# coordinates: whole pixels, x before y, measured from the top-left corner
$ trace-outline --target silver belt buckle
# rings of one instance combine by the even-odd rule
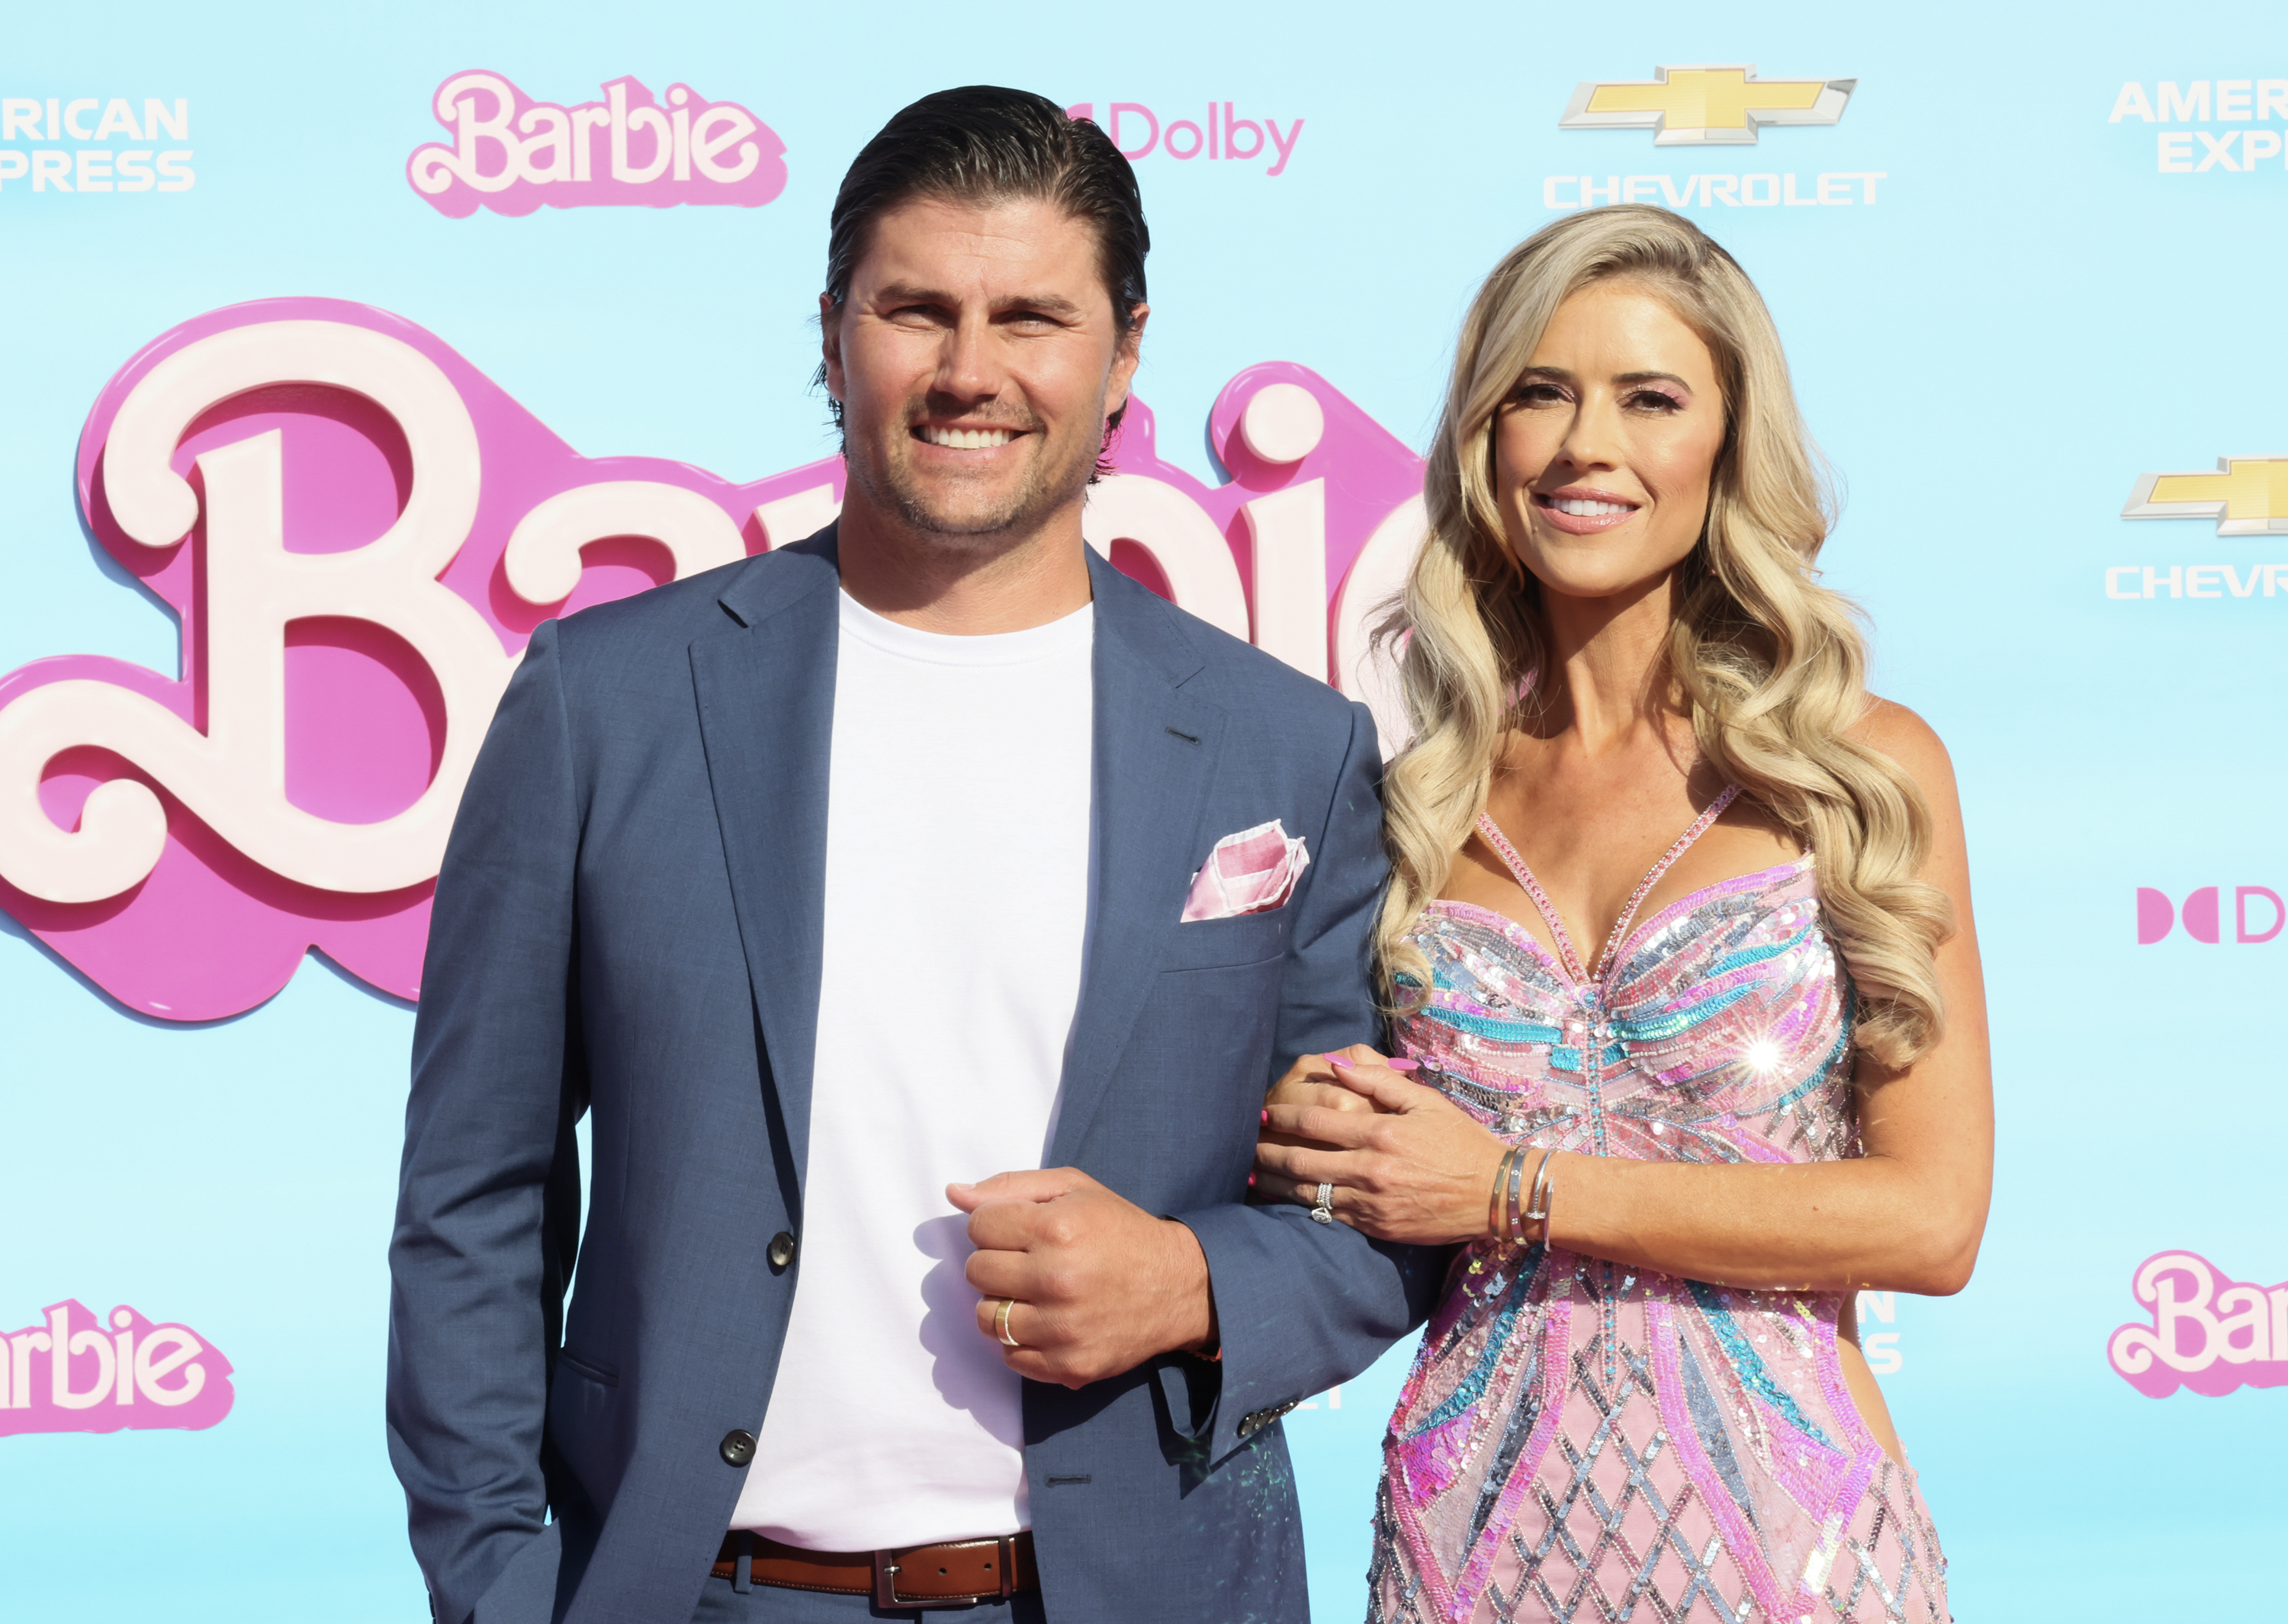
[[[896,1592],[896,1577],[901,1570],[895,1549],[878,1549],[873,1552],[874,1603],[877,1607],[886,1610],[921,1607],[924,1604],[918,1600],[910,1601],[901,1600]]]

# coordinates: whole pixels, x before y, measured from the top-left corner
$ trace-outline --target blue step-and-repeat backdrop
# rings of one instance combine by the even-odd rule
[[[1993,1220],[1974,1282],[1945,1302],[1867,1293],[1861,1324],[1945,1542],[1964,1618],[2128,1621],[2288,1619],[2276,1573],[2288,1503],[2288,1243],[2276,1168],[2288,1120],[2277,1042],[2288,890],[2277,838],[2288,667],[2288,34],[2256,0],[1842,14],[1832,5],[1172,4],[1024,12],[935,5],[119,4],[15,12],[0,39],[0,1613],[11,1618],[413,1620],[425,1614],[380,1425],[387,1240],[429,883],[473,745],[517,653],[542,619],[800,536],[836,511],[840,479],[812,371],[828,203],[849,157],[893,110],[927,90],[981,80],[1036,88],[1106,124],[1136,161],[1156,240],[1140,410],[1091,514],[1091,540],[1193,610],[1370,699],[1358,628],[1418,537],[1418,465],[1464,303],[1501,251],[1562,211],[1621,200],[1680,209],[1734,250],[1770,300],[1845,504],[1824,566],[1873,617],[1879,691],[1921,710],[1952,746],[1963,786],[1991,990],[2001,1142]],[[1359,1618],[1378,1444],[1408,1350],[1291,1417],[1318,1617]]]

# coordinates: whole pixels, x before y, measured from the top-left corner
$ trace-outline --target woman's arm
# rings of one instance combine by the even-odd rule
[[[1952,899],[1957,930],[1936,951],[1948,1023],[1942,1041],[1911,1066],[1893,1072],[1862,1056],[1856,1074],[1864,1156],[1844,1161],[1780,1165],[1697,1165],[1557,1153],[1550,1166],[1553,1193],[1548,1239],[1565,1249],[1700,1279],[1752,1288],[1889,1289],[1947,1295],[1967,1283],[1982,1234],[1990,1187],[1992,1123],[1986,1021],[1961,817],[1950,765],[1938,737],[1912,712],[1879,702],[1855,736],[1896,760],[1918,783],[1932,810],[1932,846],[1922,875]],[[1259,1147],[1259,1192],[1309,1202],[1321,1179],[1336,1183],[1335,1214],[1379,1239],[1434,1242],[1490,1233],[1490,1186],[1504,1145],[1439,1094],[1370,1064],[1328,1069],[1377,1110],[1375,1114],[1276,1102],[1266,1125],[1277,1136]]]

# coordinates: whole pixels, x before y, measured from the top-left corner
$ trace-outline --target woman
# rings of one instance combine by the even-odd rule
[[[1513,250],[1485,283],[1467,317],[1426,484],[1432,532],[1404,594],[1402,670],[1416,738],[1386,783],[1394,874],[1378,939],[1404,1077],[1367,1050],[1299,1062],[1267,1107],[1257,1188],[1389,1241],[1464,1241],[1388,1433],[1371,1578],[1373,1620],[1946,1620],[1942,1557],[1855,1335],[1851,1295],[1860,1287],[1948,1295],[1968,1279],[1989,1202],[1991,1126],[1982,1001],[1958,802],[1944,749],[1919,717],[1864,692],[1865,648],[1849,609],[1812,567],[1828,526],[1776,334],[1754,287],[1722,249],[1676,215],[1623,206],[1569,216]]]

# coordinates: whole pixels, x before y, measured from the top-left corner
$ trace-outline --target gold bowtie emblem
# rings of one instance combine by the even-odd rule
[[[2125,519],[2215,518],[2219,535],[2288,535],[2288,457],[2220,459],[2217,472],[2141,474],[2121,515]]]
[[[1754,144],[1763,125],[1830,125],[1838,123],[1857,81],[1760,80],[1752,66],[1660,67],[1650,82],[1581,83],[1559,124],[1561,129],[1652,129],[1658,146]]]

